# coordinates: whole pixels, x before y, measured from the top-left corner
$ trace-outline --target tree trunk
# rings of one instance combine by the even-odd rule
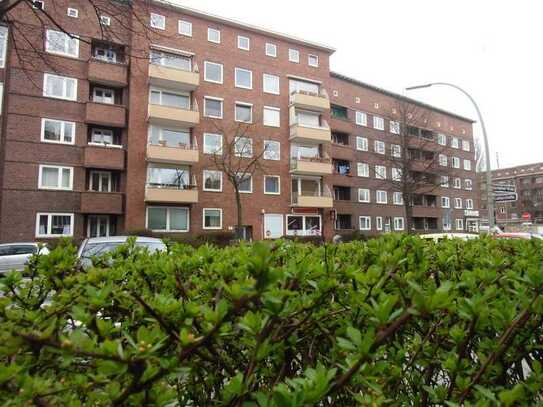
[[[236,234],[236,238],[240,240],[242,239],[242,231],[243,225],[242,216],[242,212],[241,195],[239,191],[239,188],[235,185],[234,187],[236,200],[237,218]]]
[[[407,193],[403,195],[408,195],[406,196],[408,197],[404,196],[404,206],[405,220],[405,224],[406,230],[408,234],[412,234],[415,232],[412,230],[413,220],[413,208],[410,202],[409,201],[410,198]]]

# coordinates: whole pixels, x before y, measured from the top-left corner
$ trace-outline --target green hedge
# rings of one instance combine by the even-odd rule
[[[390,235],[369,241],[319,246],[283,241],[226,247],[173,245],[169,254],[149,255],[132,246],[122,247],[105,268],[77,269],[76,249],[66,243],[32,264],[28,281],[16,272],[1,280],[0,317],[0,398],[2,405],[63,405],[256,406],[449,405],[533,405],[542,404],[543,312],[543,244],[537,241],[482,240],[429,242],[410,236]]]

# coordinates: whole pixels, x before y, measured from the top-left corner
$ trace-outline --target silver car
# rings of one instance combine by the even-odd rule
[[[13,270],[20,271],[24,270],[25,266],[32,255],[37,254],[48,254],[49,250],[42,244],[29,242],[31,243],[18,243],[0,244],[0,274],[3,274]]]

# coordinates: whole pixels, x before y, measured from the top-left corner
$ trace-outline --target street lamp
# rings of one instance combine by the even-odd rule
[[[471,95],[461,88],[453,84],[444,82],[435,82],[422,85],[407,87],[406,91],[425,88],[428,88],[435,85],[441,85],[451,87],[457,89],[469,98],[476,110],[482,130],[485,150],[486,172],[487,198],[487,204],[489,228],[489,233],[493,230],[495,225],[494,218],[494,203],[492,193],[492,178],[490,164],[489,144],[484,121],[478,106]]]

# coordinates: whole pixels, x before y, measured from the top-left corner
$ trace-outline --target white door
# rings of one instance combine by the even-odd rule
[[[284,233],[283,215],[279,214],[264,214],[264,238],[270,239],[274,239],[282,237]]]

